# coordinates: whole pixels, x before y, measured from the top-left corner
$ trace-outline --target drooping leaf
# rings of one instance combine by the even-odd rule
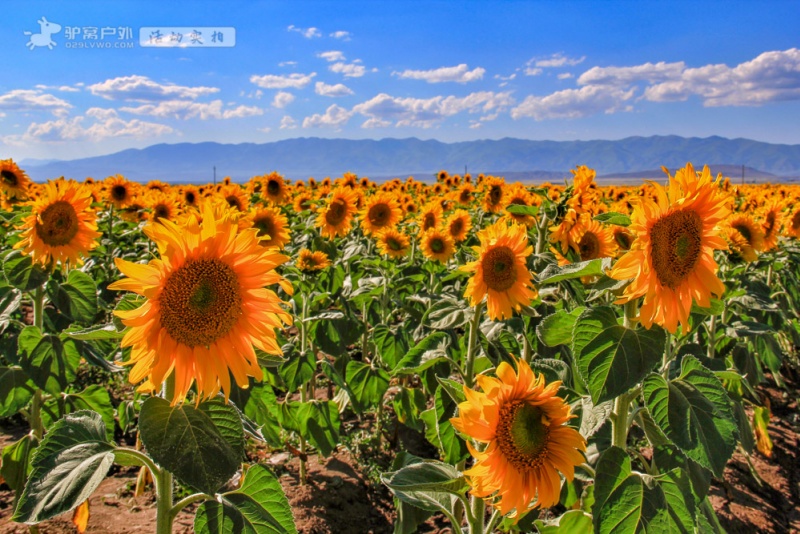
[[[58,336],[49,334],[43,336],[38,327],[28,326],[21,331],[18,342],[20,355],[20,364],[27,375],[31,378],[35,385],[53,395],[60,395],[75,378],[75,374],[81,358],[73,340],[62,341]]]
[[[539,285],[553,284],[561,281],[574,279],[589,276],[599,276],[604,274],[606,270],[611,267],[611,258],[599,258],[595,259],[561,266],[555,265],[550,265],[543,270],[539,275],[538,280]]]
[[[15,414],[29,403],[34,393],[34,387],[33,383],[22,369],[13,367],[0,367],[0,418],[5,417],[9,417]]]
[[[390,377],[384,370],[358,361],[351,361],[347,364],[346,373],[346,381],[349,388],[353,395],[352,402],[357,411],[362,412],[371,407],[377,407],[378,403],[382,401],[384,395],[388,388]]]

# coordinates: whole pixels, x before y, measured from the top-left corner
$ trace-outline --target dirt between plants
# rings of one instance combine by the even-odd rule
[[[771,459],[756,452],[751,457],[760,481],[752,475],[744,456],[737,452],[727,466],[722,480],[713,482],[710,499],[723,527],[730,533],[777,533],[800,532],[800,462],[798,458],[800,415],[795,396],[797,381],[787,384],[790,395],[777,388],[767,387],[759,389],[771,401],[772,417],[768,430],[774,445]],[[298,530],[302,534],[322,534],[359,533],[388,534],[392,532],[395,515],[391,493],[383,486],[372,482],[349,451],[341,448],[329,458],[308,457],[308,484],[299,484],[299,459],[284,452],[256,455],[278,475],[292,508]],[[155,524],[155,499],[150,491],[137,498],[133,497],[136,468],[115,469],[90,498],[89,533],[123,534],[152,532]],[[10,522],[13,495],[6,485],[0,485],[0,534],[27,533],[27,528]],[[76,533],[69,513],[39,525],[42,534]],[[177,517],[173,533],[180,534],[192,532],[194,509],[190,508]],[[452,532],[445,520],[436,516],[420,527],[420,532],[443,534]],[[12,443],[22,435],[22,430],[0,428],[0,447]],[[402,435],[400,440],[407,448],[410,444]],[[412,451],[423,456],[424,450]]]

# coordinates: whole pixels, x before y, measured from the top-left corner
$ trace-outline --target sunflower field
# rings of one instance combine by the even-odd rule
[[[371,478],[393,498],[394,533],[413,533],[432,523],[468,534],[498,532],[724,532],[708,493],[735,453],[749,460],[772,455],[770,403],[761,390],[766,385],[787,391],[797,371],[800,342],[800,186],[739,185],[688,164],[658,182],[601,187],[590,168],[578,166],[564,185],[508,183],[501,177],[440,172],[427,183],[410,178],[378,184],[350,173],[336,179],[289,181],[277,173],[254,177],[245,184],[171,185],[157,180],[141,185],[118,175],[101,180],[32,182],[12,160],[0,161],[0,419],[25,430],[2,449],[1,482],[13,494],[6,520],[20,531],[47,532],[47,521],[66,513],[80,533],[91,527],[90,497],[113,468],[137,472],[135,493],[153,492],[156,533],[172,533],[176,517],[191,511],[195,533],[297,533],[291,502],[268,455],[284,454],[298,465],[298,485],[315,484],[307,465],[346,446],[386,459]],[[415,455],[396,438],[401,430],[425,442]],[[352,532],[368,531],[362,517],[351,517]]]

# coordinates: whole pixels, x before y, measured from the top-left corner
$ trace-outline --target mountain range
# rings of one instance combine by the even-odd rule
[[[31,177],[38,181],[60,176],[81,180],[88,176],[98,179],[118,173],[138,182],[156,179],[173,182],[211,182],[215,166],[217,179],[227,176],[240,183],[253,176],[276,171],[291,179],[314,177],[339,176],[348,171],[373,178],[405,177],[430,178],[442,168],[454,174],[464,172],[506,175],[509,179],[558,180],[569,175],[569,169],[581,164],[594,168],[601,177],[627,179],[661,176],[661,165],[673,169],[690,161],[698,167],[707,164],[734,178],[739,178],[743,164],[747,178],[776,181],[795,180],[800,176],[800,145],[773,144],[746,139],[729,139],[716,136],[705,138],[687,138],[676,136],[651,136],[609,140],[573,141],[538,141],[509,138],[448,143],[414,138],[370,140],[296,138],[261,144],[247,143],[238,144],[202,143],[158,144],[141,149],[129,149],[108,155],[71,160],[30,160],[22,164]]]

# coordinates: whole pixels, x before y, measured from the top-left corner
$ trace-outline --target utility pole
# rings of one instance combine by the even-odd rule
[[[216,166],[214,166],[213,169],[213,184],[216,185]]]

